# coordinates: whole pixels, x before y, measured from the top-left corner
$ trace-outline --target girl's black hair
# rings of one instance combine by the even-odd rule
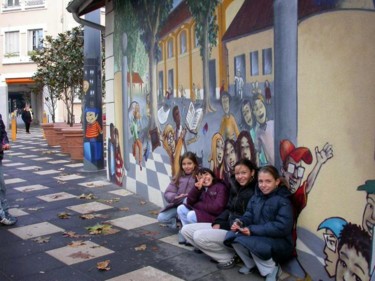
[[[212,176],[213,180],[212,179],[212,184],[214,184],[219,181],[219,180],[211,169],[203,167],[201,169],[200,167],[196,173],[196,175],[202,174],[201,175],[208,173]]]

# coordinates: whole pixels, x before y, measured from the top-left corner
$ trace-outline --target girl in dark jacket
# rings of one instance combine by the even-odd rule
[[[245,213],[240,219],[232,224],[231,229],[228,233],[224,242],[227,245],[231,245],[244,263],[249,269],[257,267],[261,275],[266,277],[266,281],[277,280],[279,269],[277,263],[290,259],[293,254],[293,242],[292,238],[293,218],[293,213],[290,198],[290,193],[286,186],[282,184],[281,179],[277,170],[274,166],[265,166],[260,169],[258,175],[258,187],[254,195],[250,200]]]
[[[242,159],[235,164],[234,169],[234,174],[230,179],[230,193],[227,205],[224,211],[211,223],[198,223],[188,224],[183,227],[181,231],[187,241],[198,249],[202,251],[213,259],[219,262],[218,266],[221,265],[226,265],[226,268],[231,268],[235,266],[235,259],[232,259],[235,253],[232,247],[226,247],[223,243],[225,236],[235,219],[241,217],[245,212],[249,200],[254,194],[257,181],[257,167],[249,159]]]
[[[190,223],[203,222],[213,222],[216,216],[217,216],[224,210],[228,200],[228,193],[227,188],[223,182],[217,179],[212,171],[207,168],[200,168],[197,173],[197,182],[195,183],[195,187],[190,190],[187,197],[187,202],[177,208],[177,212],[183,226]]]

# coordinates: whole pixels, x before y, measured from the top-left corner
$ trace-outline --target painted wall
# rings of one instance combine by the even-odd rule
[[[306,205],[301,208],[297,224],[298,234],[298,257],[284,267],[284,279],[305,275],[306,280],[338,280],[345,270],[337,262],[339,257],[337,247],[343,227],[352,228],[364,242],[369,237],[360,235],[367,232],[371,235],[374,222],[369,219],[375,191],[374,182],[368,181],[375,178],[374,144],[375,104],[374,86],[375,52],[371,42],[375,42],[375,14],[373,10],[337,10],[316,14],[301,21],[298,26],[298,144],[292,144],[286,140],[281,147],[277,144],[274,149],[274,157],[280,157],[285,166],[279,168],[292,184],[294,194],[302,194]],[[275,106],[272,98],[275,93],[273,73],[262,75],[262,49],[270,48],[274,54],[273,27],[227,42],[227,65],[220,58],[219,48],[214,48],[212,58],[216,60],[215,79],[216,96],[210,99],[216,112],[204,113],[196,132],[186,130],[183,138],[176,137],[180,132],[172,110],[177,106],[179,110],[182,128],[186,128],[188,121],[186,117],[191,103],[196,110],[203,107],[202,100],[192,98],[191,84],[200,86],[202,96],[202,64],[198,49],[192,45],[191,54],[178,55],[178,59],[173,58],[159,61],[154,70],[155,89],[162,88],[162,95],[153,93],[157,97],[158,141],[152,139],[149,95],[151,87],[146,87],[149,73],[140,76],[145,83],[142,89],[135,87],[132,96],[128,96],[129,108],[122,108],[122,98],[124,92],[120,83],[124,76],[118,67],[119,63],[114,60],[117,48],[114,43],[116,21],[121,22],[124,15],[113,10],[112,1],[106,6],[106,63],[107,95],[106,102],[108,143],[113,142],[108,124],[112,123],[119,132],[118,144],[123,158],[129,157],[129,168],[120,172],[122,181],[116,183],[163,207],[163,193],[170,180],[175,159],[180,155],[175,153],[177,147],[195,152],[203,166],[210,167],[212,137],[217,133],[226,134],[228,127],[221,131],[221,122],[226,114],[222,102],[217,98],[226,94],[220,93],[222,67],[228,68],[224,90],[230,95],[228,116],[232,116],[239,131],[247,131],[255,143],[261,122],[256,121],[252,132],[244,118],[243,103],[245,99],[251,101],[250,110],[255,121],[260,105],[268,117],[265,122],[274,121]],[[245,68],[244,87],[241,97],[236,90],[236,57],[244,55]],[[224,1],[226,19],[218,22],[231,22],[235,16],[232,11],[239,9],[238,1]],[[251,76],[250,53],[257,50],[259,54],[259,75]],[[269,162],[262,146],[255,144],[256,156],[252,159],[261,165]],[[362,280],[370,280],[374,261],[362,259],[360,264],[366,270]],[[286,167],[290,164],[304,168],[304,175],[295,180]],[[160,42],[166,55],[168,38],[173,38],[175,44],[179,45],[177,28]],[[173,70],[173,94],[167,98],[169,70]],[[237,139],[238,135],[233,126],[223,139]],[[126,147],[122,134],[123,126],[131,144]],[[186,92],[186,97],[178,93],[180,83]],[[163,85],[159,84],[159,72],[163,73]],[[123,122],[125,113],[130,119],[129,125]],[[293,160],[291,154],[299,151],[299,158]],[[109,178],[116,182],[116,177],[112,176],[108,165]],[[174,151],[169,150],[168,141],[174,145]],[[139,136],[134,133],[133,120]],[[174,46],[174,51],[179,53],[179,47]],[[189,18],[190,27],[194,30]]]

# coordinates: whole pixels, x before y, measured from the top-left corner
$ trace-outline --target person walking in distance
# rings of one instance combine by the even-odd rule
[[[30,134],[30,125],[32,121],[32,117],[29,105],[26,105],[22,113],[22,119],[25,124],[26,133],[29,134]]]

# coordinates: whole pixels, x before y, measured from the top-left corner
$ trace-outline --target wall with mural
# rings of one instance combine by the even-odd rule
[[[305,276],[306,280],[340,280],[351,270],[359,281],[375,278],[374,270],[375,258],[371,251],[374,221],[375,189],[375,110],[374,78],[375,64],[375,14],[373,1],[317,0],[298,0],[297,50],[297,100],[289,101],[297,104],[297,140],[287,138],[276,144],[277,110],[281,110],[275,99],[275,53],[272,0],[257,1],[225,0],[209,2],[204,12],[217,24],[203,29],[203,23],[195,21],[198,11],[183,1],[176,6],[170,1],[154,1],[154,7],[133,6],[131,1],[113,1],[114,20],[112,30],[107,30],[107,51],[107,124],[110,124],[107,134],[108,175],[110,180],[144,197],[160,206],[164,205],[163,194],[172,176],[178,172],[180,155],[186,151],[195,152],[201,165],[212,169],[217,176],[225,180],[232,173],[234,163],[241,158],[249,158],[260,166],[280,163],[279,169],[289,183],[298,216],[296,223],[298,256],[283,267],[285,280],[291,276]],[[208,30],[205,35],[199,30]]]

